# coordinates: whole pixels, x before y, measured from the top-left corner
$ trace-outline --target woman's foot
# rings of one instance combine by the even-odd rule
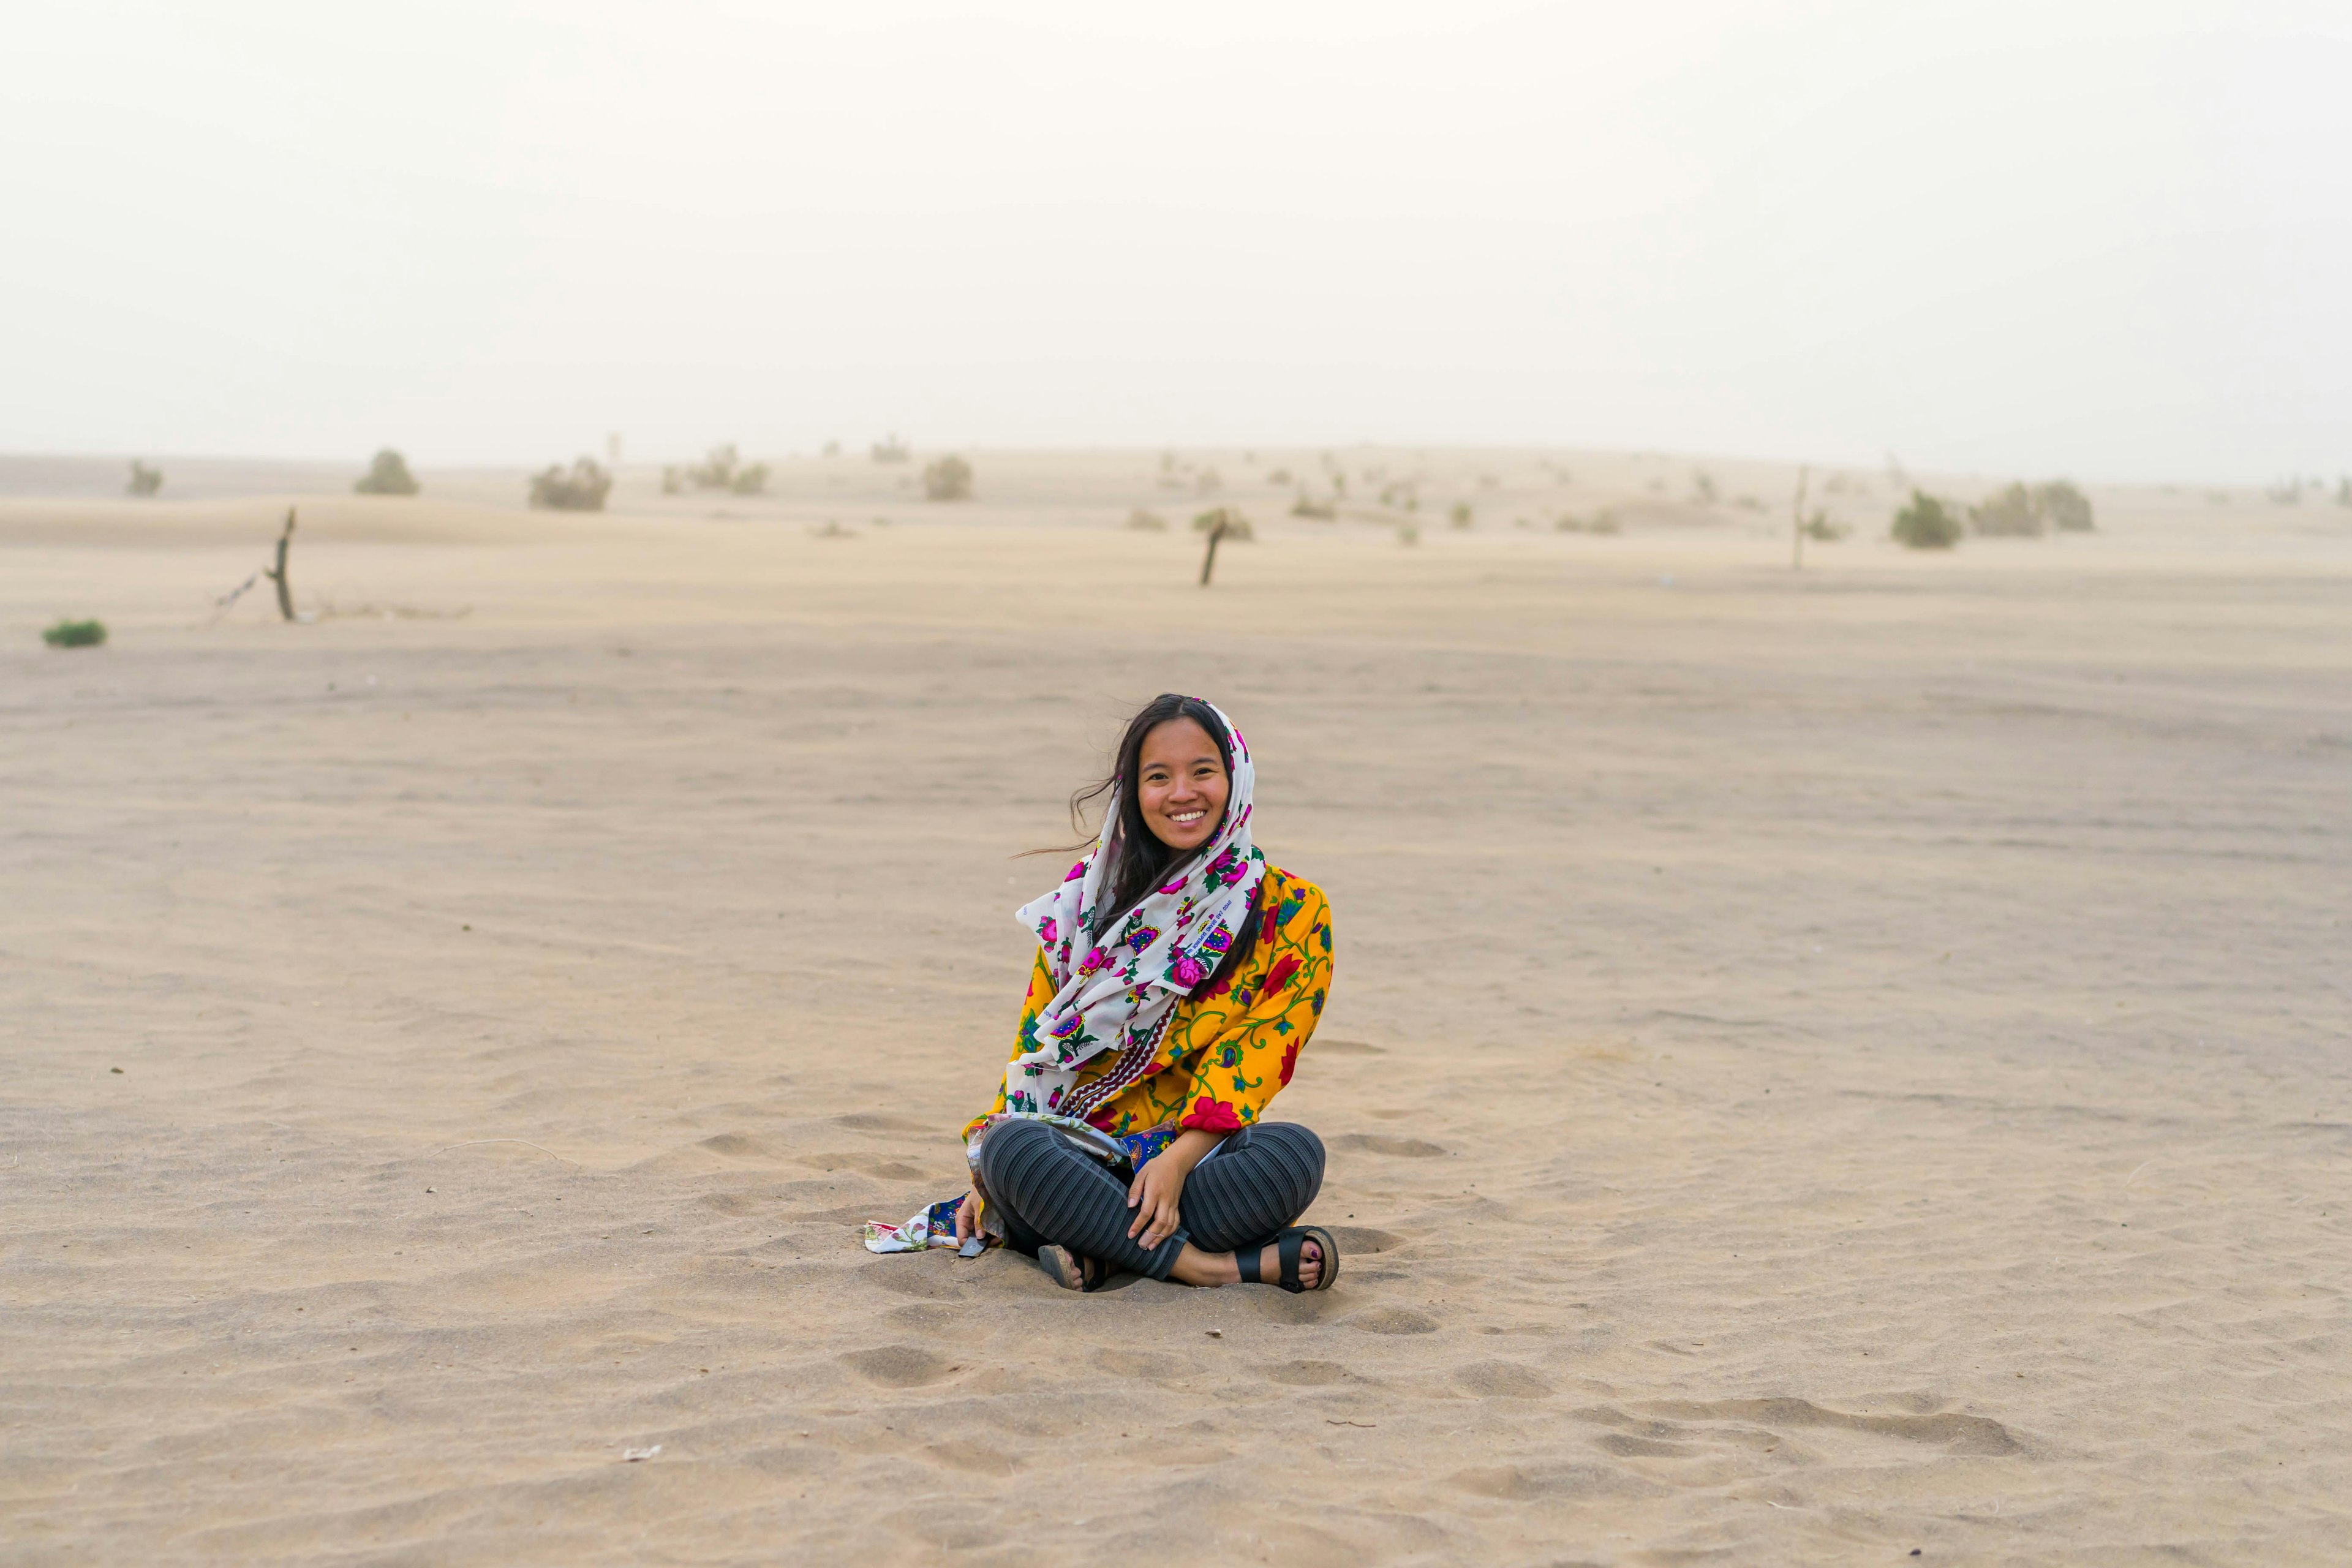
[[[1186,1285],[1210,1287],[1240,1283],[1243,1278],[1235,1253],[1207,1253],[1187,1244],[1171,1272],[1170,1278]],[[1304,1290],[1314,1290],[1320,1285],[1323,1258],[1320,1240],[1309,1236],[1301,1244],[1297,1280]],[[1270,1284],[1280,1279],[1281,1268],[1278,1242],[1258,1249],[1258,1279]]]
[[[1066,1247],[1051,1244],[1040,1247],[1035,1256],[1039,1267],[1048,1277],[1066,1289],[1083,1292],[1097,1289],[1108,1276],[1108,1268],[1100,1260],[1076,1254]]]

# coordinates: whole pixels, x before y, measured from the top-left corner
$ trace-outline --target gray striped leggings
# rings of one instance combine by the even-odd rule
[[[1147,1249],[1126,1233],[1135,1215],[1127,1202],[1127,1184],[1047,1124],[1013,1120],[990,1130],[980,1152],[980,1180],[1010,1246],[1030,1256],[1050,1242],[1121,1269],[1165,1279],[1186,1243],[1213,1253],[1264,1246],[1307,1210],[1318,1192],[1326,1161],[1323,1144],[1312,1131],[1293,1123],[1256,1123],[1229,1136],[1189,1174],[1179,1201],[1182,1224],[1156,1248]]]

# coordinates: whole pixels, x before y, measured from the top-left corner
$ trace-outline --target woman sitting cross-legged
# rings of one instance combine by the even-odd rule
[[[1269,1102],[1288,1081],[1326,1003],[1332,962],[1328,907],[1318,888],[1267,864],[1250,838],[1254,767],[1244,740],[1216,708],[1196,699],[1163,694],[1134,717],[1122,739],[1112,777],[1073,800],[1111,795],[1096,844],[1056,889],[1018,911],[1041,942],[1012,1055],[994,1105],[964,1130],[974,1184],[955,1215],[959,1243],[980,1229],[1003,1238],[1069,1289],[1093,1289],[1118,1269],[1192,1285],[1266,1282],[1295,1291],[1328,1288],[1340,1262],[1328,1230],[1292,1226],[1318,1193],[1326,1158],[1321,1142],[1305,1127],[1261,1120]]]

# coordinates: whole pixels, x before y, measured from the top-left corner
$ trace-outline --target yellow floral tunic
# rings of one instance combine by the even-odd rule
[[[1268,865],[1258,899],[1258,943],[1233,971],[1181,1000],[1143,1075],[1087,1118],[1093,1124],[1128,1142],[1139,1165],[1186,1128],[1229,1132],[1259,1120],[1276,1093],[1291,1080],[1299,1053],[1316,1027],[1327,998],[1332,966],[1332,931],[1328,902],[1318,888]],[[1043,952],[1034,963],[1011,1058],[1033,1049],[1031,1026],[1056,992]],[[1080,1088],[1111,1069],[1118,1053],[1106,1050],[1078,1070]],[[966,1140],[989,1118],[1005,1110],[1002,1076],[992,1106],[964,1129]]]

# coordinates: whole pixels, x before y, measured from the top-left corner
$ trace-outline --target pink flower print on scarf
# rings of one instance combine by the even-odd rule
[[[1058,941],[1058,923],[1055,916],[1047,915],[1037,928],[1041,944],[1051,947]]]
[[[1188,953],[1180,953],[1171,966],[1170,976],[1179,985],[1188,990],[1196,985],[1205,977],[1207,971],[1198,959]]]
[[[1079,975],[1083,976],[1108,967],[1111,962],[1108,953],[1101,947],[1095,947],[1089,951],[1080,963],[1078,969]]]

